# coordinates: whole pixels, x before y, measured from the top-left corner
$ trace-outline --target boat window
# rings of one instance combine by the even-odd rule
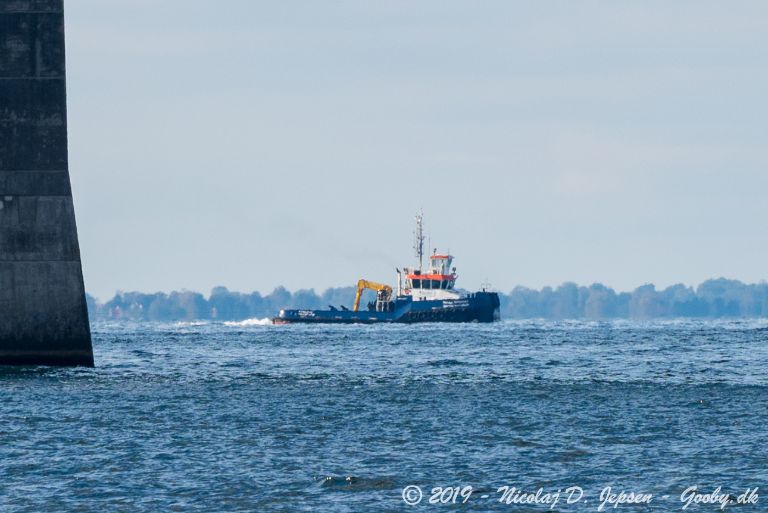
[[[413,279],[413,288],[419,289],[420,287],[421,289],[421,280],[419,279]]]

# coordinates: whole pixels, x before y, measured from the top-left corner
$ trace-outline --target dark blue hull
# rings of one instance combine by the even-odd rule
[[[338,310],[284,310],[272,320],[276,324],[299,323],[338,323],[342,324],[359,323],[367,324],[378,323],[459,322],[491,322],[499,320],[499,296],[493,292],[479,292],[463,296],[457,299],[443,300],[427,300],[415,301],[409,296],[401,296],[391,303],[388,311],[362,310],[357,312]]]

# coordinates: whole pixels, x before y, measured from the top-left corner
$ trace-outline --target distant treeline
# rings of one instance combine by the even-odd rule
[[[105,303],[99,303],[91,294],[86,297],[91,320],[114,319],[145,321],[234,320],[242,320],[252,318],[264,318],[274,316],[283,308],[321,309],[331,305],[344,305],[351,307],[356,291],[355,287],[331,288],[318,297],[313,289],[299,291],[292,293],[282,286],[263,297],[259,292],[243,293],[229,291],[226,287],[215,287],[207,299],[201,293],[189,291],[176,291],[169,293],[118,292],[114,297]],[[362,304],[373,298],[366,294]]]
[[[507,294],[500,293],[502,318],[509,319],[544,318],[549,319],[645,319],[691,317],[696,318],[745,317],[768,317],[768,283],[746,284],[738,281],[721,278],[707,281],[695,288],[677,284],[660,291],[649,283],[630,292],[617,293],[604,285],[579,286],[573,283],[566,283],[556,288],[546,287],[540,290],[517,287]],[[187,291],[164,293],[119,292],[106,303],[98,303],[91,295],[87,296],[89,312],[92,320],[118,319],[144,321],[233,320],[273,317],[282,308],[319,309],[342,305],[350,307],[354,301],[355,287],[331,288],[319,295],[312,289],[292,293],[280,286],[269,294],[233,292],[224,287],[215,287],[208,298],[199,293]],[[363,298],[363,305],[373,296]]]

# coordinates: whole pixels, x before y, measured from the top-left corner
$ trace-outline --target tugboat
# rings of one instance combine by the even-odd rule
[[[462,294],[453,289],[457,280],[456,267],[451,267],[454,257],[448,254],[438,254],[436,248],[428,258],[429,264],[427,269],[423,269],[424,252],[423,215],[416,215],[415,241],[414,246],[419,263],[418,268],[397,269],[397,291],[395,295],[391,286],[362,279],[358,281],[353,308],[330,306],[328,310],[283,309],[273,320],[273,324],[306,323],[407,323],[430,322],[492,322],[500,319],[498,294],[484,289],[478,292]],[[376,299],[367,305],[367,310],[360,310],[360,301],[364,290],[376,291]]]

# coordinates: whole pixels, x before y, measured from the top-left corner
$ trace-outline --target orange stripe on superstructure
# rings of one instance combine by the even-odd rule
[[[452,275],[434,274],[422,274],[418,275],[414,274],[407,275],[407,279],[424,279],[445,281],[448,280],[452,280],[456,278],[456,275],[450,274]]]

